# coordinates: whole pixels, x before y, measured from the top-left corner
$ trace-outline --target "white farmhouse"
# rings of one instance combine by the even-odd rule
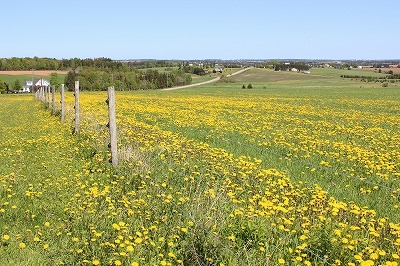
[[[31,80],[27,80],[26,79],[25,84],[22,88],[23,89],[18,90],[20,91],[18,92],[27,93],[31,92],[31,88],[33,85],[33,81]]]

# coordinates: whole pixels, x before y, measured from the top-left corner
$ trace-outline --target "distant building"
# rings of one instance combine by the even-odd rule
[[[221,68],[214,68],[213,73],[218,73],[216,72],[222,73],[223,71],[223,69]]]
[[[42,78],[38,80],[35,84],[35,86],[40,87],[45,87],[50,86],[50,82],[47,80]]]
[[[36,92],[39,88],[43,87],[47,87],[51,85],[49,80],[41,78],[42,79],[37,80],[36,82],[32,80],[25,80],[25,85],[23,85],[21,89],[17,92],[23,93]]]
[[[26,80],[25,83],[26,84],[22,87],[23,88],[18,91],[24,93],[28,92],[27,93],[31,92],[31,89],[33,85],[33,81],[31,80]]]

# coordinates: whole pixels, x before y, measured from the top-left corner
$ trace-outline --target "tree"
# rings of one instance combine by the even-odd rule
[[[14,83],[13,89],[17,91],[18,91],[22,88],[21,81],[20,83],[19,79],[16,79]]]
[[[2,94],[6,93],[6,86],[5,82],[3,82],[0,78],[0,94]]]
[[[50,83],[51,85],[57,87],[55,88],[59,88],[60,86],[60,84],[58,80],[58,74],[56,73],[51,73]]]
[[[75,82],[77,76],[75,72],[73,71],[69,71],[65,77],[65,82],[64,80],[65,85],[68,89],[68,90],[72,91],[74,90]]]

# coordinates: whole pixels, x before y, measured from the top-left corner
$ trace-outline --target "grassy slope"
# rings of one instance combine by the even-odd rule
[[[24,85],[26,80],[30,80],[32,79],[32,75],[10,75],[0,74],[0,80],[1,80],[6,83],[11,85],[11,88],[16,80],[18,79],[22,85]],[[64,83],[64,80],[66,75],[62,74],[58,74],[58,80],[60,83],[60,84]],[[51,80],[50,79],[51,75],[45,76],[40,76],[34,75],[34,80],[37,80],[43,77],[45,79]]]

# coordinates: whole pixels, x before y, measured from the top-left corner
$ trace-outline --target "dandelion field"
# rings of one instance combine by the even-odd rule
[[[374,84],[362,84],[339,79],[337,74],[322,70],[311,76],[294,73],[278,73],[255,69],[236,76],[233,83],[219,83],[205,87],[174,91],[117,92],[117,117],[120,166],[114,170],[108,162],[106,93],[81,93],[82,126],[80,136],[71,136],[73,95],[68,93],[68,121],[62,123],[30,95],[1,96],[0,109],[1,130],[0,141],[0,264],[5,265],[330,265],[398,265],[400,253],[400,138],[399,134],[400,92],[397,87],[381,88]],[[254,83],[256,89],[242,90],[241,84]]]

